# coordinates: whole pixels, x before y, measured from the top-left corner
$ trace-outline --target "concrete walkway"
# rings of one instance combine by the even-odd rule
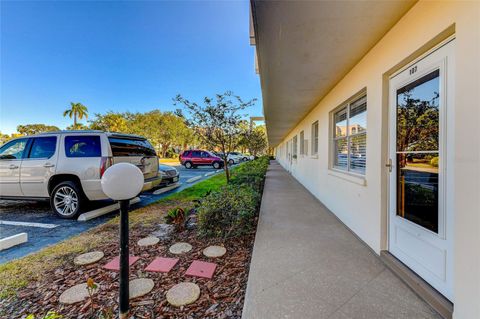
[[[348,318],[383,319],[389,318],[400,319],[440,318],[436,313],[391,272],[367,246],[359,240],[324,206],[276,162],[272,162],[268,171],[249,276],[243,314],[244,319],[314,318],[319,319],[327,318],[344,319]]]

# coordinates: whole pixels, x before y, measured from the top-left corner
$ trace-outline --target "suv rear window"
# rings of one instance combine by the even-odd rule
[[[83,157],[101,157],[101,147],[100,136],[69,136],[65,137],[65,153],[67,157],[76,157],[74,158]]]
[[[147,140],[134,139],[111,137],[109,137],[109,141],[111,146],[113,156],[156,156],[156,153],[153,147]]]

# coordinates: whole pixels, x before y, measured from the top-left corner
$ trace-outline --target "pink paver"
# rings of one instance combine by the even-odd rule
[[[176,265],[179,260],[180,259],[174,258],[157,257],[154,261],[149,264],[145,269],[146,271],[157,272],[162,272],[167,273]]]
[[[217,266],[217,264],[213,263],[205,262],[197,260],[194,260],[187,270],[185,274],[190,276],[194,276],[199,277],[211,279]]]
[[[117,256],[105,265],[102,267],[109,270],[112,270],[119,271],[120,268],[119,263],[120,265],[119,261],[120,257],[118,256]],[[129,266],[130,266],[136,262],[139,258],[140,257],[133,256],[129,256]]]

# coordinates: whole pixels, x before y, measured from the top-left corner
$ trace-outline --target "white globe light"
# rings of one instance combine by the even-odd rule
[[[101,184],[103,192],[110,198],[114,200],[126,200],[131,199],[138,195],[143,188],[144,178],[142,171],[135,165],[128,163],[118,163],[108,168],[104,173],[101,179]]]

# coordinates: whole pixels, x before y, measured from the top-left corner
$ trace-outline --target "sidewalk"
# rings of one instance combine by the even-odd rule
[[[249,276],[243,314],[243,319],[269,319],[290,318],[295,319],[322,318],[343,319],[349,318],[382,319],[390,318],[399,319],[441,318],[435,312],[390,271],[368,247],[360,241],[340,222],[312,195],[276,162],[272,162],[268,171]]]

